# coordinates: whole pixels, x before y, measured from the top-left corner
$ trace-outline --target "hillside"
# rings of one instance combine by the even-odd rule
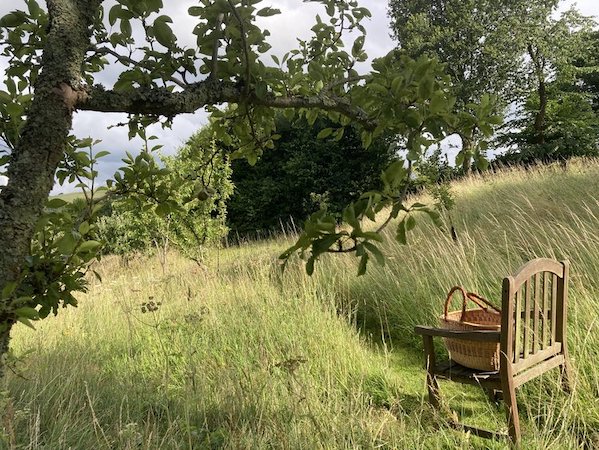
[[[313,277],[307,277],[298,260],[281,276],[275,257],[292,241],[284,239],[210,252],[207,272],[173,254],[163,272],[157,259],[135,259],[125,268],[117,258],[106,258],[96,267],[105,281],[92,280],[89,293],[80,297],[80,308],[61,311],[58,317],[39,323],[37,332],[19,325],[14,335],[15,374],[9,374],[1,395],[0,448],[64,449],[345,448],[505,448],[505,443],[488,441],[450,430],[426,403],[421,343],[411,332],[416,323],[433,323],[441,311],[444,294],[453,284],[462,284],[498,302],[501,279],[530,258],[541,256],[570,259],[572,266],[570,325],[571,350],[577,377],[575,394],[567,396],[559,390],[555,373],[528,384],[519,395],[524,432],[523,448],[593,448],[599,440],[599,251],[599,161],[571,162],[565,172],[560,166],[510,171],[467,179],[453,185],[457,202],[453,214],[459,242],[423,218],[404,247],[387,238],[384,251],[388,258],[385,267],[372,265],[364,277],[356,278],[357,262],[352,256],[324,258]],[[498,429],[505,428],[503,410],[488,402],[480,390],[443,384],[444,398],[472,424]]]

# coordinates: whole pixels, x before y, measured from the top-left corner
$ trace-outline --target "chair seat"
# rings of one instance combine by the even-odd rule
[[[468,368],[457,363],[449,359],[448,361],[437,364],[433,369],[434,374],[439,377],[464,383],[489,387],[494,387],[499,388],[501,384],[499,371],[493,371],[491,372]]]

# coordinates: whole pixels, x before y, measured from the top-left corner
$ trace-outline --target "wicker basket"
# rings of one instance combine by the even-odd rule
[[[441,328],[450,330],[471,331],[485,330],[500,331],[501,325],[501,311],[484,299],[476,294],[465,291],[461,286],[455,286],[449,291],[445,305],[444,314],[440,319]],[[491,342],[483,342],[461,339],[443,338],[452,360],[466,367],[486,371],[499,371],[499,343]],[[450,302],[455,291],[461,291],[463,298],[462,309],[458,311],[448,312]],[[474,309],[466,309],[468,299],[479,306]]]

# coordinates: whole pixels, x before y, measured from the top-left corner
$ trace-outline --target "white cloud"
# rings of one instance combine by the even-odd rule
[[[3,186],[7,184],[8,180],[8,178],[4,176],[0,176],[0,186]]]
[[[560,6],[560,10],[564,11],[568,9],[574,5],[583,15],[592,16],[599,19],[599,2],[596,0],[578,0],[580,1],[572,0],[564,0]]]

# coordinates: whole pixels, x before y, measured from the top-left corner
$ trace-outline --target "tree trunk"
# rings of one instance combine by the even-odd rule
[[[29,249],[35,226],[39,219],[54,182],[54,174],[63,154],[69,132],[71,128],[76,95],[74,90],[80,88],[82,63],[90,41],[89,31],[101,0],[48,0],[49,26],[42,62],[42,69],[35,86],[35,94],[20,138],[12,154],[12,159],[7,171],[8,183],[0,192],[0,289],[18,278]],[[0,300],[0,378],[4,375],[5,356],[8,350],[11,329],[15,322],[15,306],[12,297]]]
[[[462,168],[464,173],[468,174],[471,172],[472,160],[473,136],[468,136],[464,134],[459,134],[460,138],[462,142],[462,150],[464,157],[462,164]]]
[[[539,84],[537,89],[539,98],[539,109],[535,117],[534,128],[535,139],[534,144],[545,144],[545,121],[547,105],[548,100],[547,96],[545,80],[543,79],[539,79]]]
[[[545,121],[548,98],[547,97],[545,78],[545,60],[538,48],[536,50],[530,42],[527,46],[527,50],[533,64],[535,75],[537,79],[537,91],[539,98],[539,109],[536,114],[533,126],[534,135],[533,142],[535,144],[545,144],[545,138],[544,132],[545,128]]]
[[[4,331],[0,331],[0,380],[2,380],[4,376],[5,368],[5,358],[7,354],[9,349],[10,333],[10,327],[5,327]],[[6,323],[8,322],[3,322]]]

